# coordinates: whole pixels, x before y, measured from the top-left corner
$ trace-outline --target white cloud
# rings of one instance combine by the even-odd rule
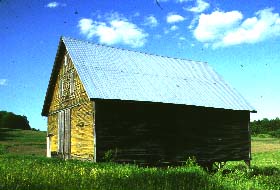
[[[216,11],[208,15],[204,14],[200,15],[198,25],[194,31],[194,36],[198,41],[206,43],[210,43],[214,47],[221,47],[241,44],[246,43],[255,43],[274,37],[280,36],[280,17],[278,13],[272,13],[273,9],[264,9],[256,12],[254,17],[248,18],[243,21],[243,16],[241,12],[237,11],[226,12],[222,12]]]
[[[178,38],[180,39],[178,40],[185,41],[186,41],[186,38],[182,36]]]
[[[201,14],[199,17],[198,25],[196,29],[194,31],[194,35],[196,39],[202,42],[209,42],[214,41],[221,38],[224,34],[225,32],[234,28],[237,26],[243,17],[243,16],[239,11],[223,12],[216,11],[210,14]]]
[[[145,25],[152,27],[156,27],[158,24],[158,22],[156,18],[152,15],[145,17],[144,24]]]
[[[197,13],[200,13],[204,11],[209,8],[210,4],[202,0],[198,0],[196,1],[196,5],[195,7],[187,8],[189,9],[183,8],[186,10]]]
[[[163,32],[164,30],[164,34],[167,34],[171,31],[168,29],[164,28]]]
[[[46,7],[51,8],[55,8],[59,6],[64,7],[67,5],[64,3],[59,3],[55,1],[52,2],[48,3],[46,6]]]
[[[167,17],[166,16],[166,21],[169,23],[173,23],[180,22],[185,20],[185,18],[180,15],[176,14],[169,13]]]
[[[90,32],[93,27],[93,20],[91,19],[84,18],[80,20],[78,25],[80,29],[80,32],[83,34],[88,34]]]
[[[170,30],[173,31],[177,30],[178,28],[178,26],[174,25],[172,26],[171,26]]]
[[[111,17],[111,20],[106,19],[108,20],[106,22],[96,21],[93,20],[88,18],[84,18],[79,21],[78,26],[80,30],[80,32],[86,36],[89,39],[93,37],[97,37],[98,38],[100,43],[109,44],[107,45],[118,44],[123,44],[128,45],[134,48],[143,46],[146,43],[148,34],[146,33],[136,25],[130,22],[123,18],[123,19]]]
[[[58,6],[60,4],[56,2],[51,2],[46,5],[48,8],[54,8]]]
[[[280,36],[280,18],[278,13],[274,13],[273,14],[272,9],[265,9],[257,12],[255,17],[249,18],[244,21],[240,26],[240,27],[232,31],[229,31],[224,37],[221,45],[234,45],[244,43],[254,43],[262,41],[276,36]]]
[[[4,86],[7,85],[7,79],[0,79],[0,86]]]
[[[193,29],[198,21],[199,20],[199,16],[197,15],[195,15],[188,27],[189,29]]]
[[[46,7],[51,8],[55,8],[59,6],[63,6],[62,7],[66,6],[66,4],[62,4],[54,1],[55,2],[51,2],[46,5]]]

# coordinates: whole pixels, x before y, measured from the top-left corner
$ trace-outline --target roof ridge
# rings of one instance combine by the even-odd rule
[[[84,40],[71,37],[67,36],[61,36],[61,39],[68,38],[68,39],[82,42],[94,45],[101,46],[108,48],[116,49],[119,50],[132,52],[136,53],[145,54],[145,55],[161,57],[163,58],[174,59],[185,61],[187,61],[195,63],[200,63],[209,65],[208,64],[208,62],[204,61],[199,61],[188,59],[174,57],[163,55],[162,55],[151,53],[146,52],[137,50],[126,49],[121,47],[117,47],[108,45],[95,42],[89,41]]]

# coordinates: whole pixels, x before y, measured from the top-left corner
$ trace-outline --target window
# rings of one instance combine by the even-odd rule
[[[67,53],[64,57],[64,66],[67,66],[68,60]]]
[[[65,54],[64,59],[63,73],[64,74],[67,72],[68,68],[68,54]]]

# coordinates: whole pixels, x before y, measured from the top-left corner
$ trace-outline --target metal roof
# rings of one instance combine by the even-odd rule
[[[217,108],[239,110],[256,111],[236,90],[228,85],[207,63],[167,57],[110,47],[78,40],[66,37],[61,38],[77,70],[79,76],[87,92],[90,99],[105,99],[137,101],[154,102],[177,104]]]

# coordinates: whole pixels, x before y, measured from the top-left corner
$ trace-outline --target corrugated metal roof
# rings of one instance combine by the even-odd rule
[[[62,37],[62,39],[88,94],[91,99],[114,99],[136,101],[158,102],[165,103],[199,106],[225,109],[254,111],[255,109],[234,89],[229,86],[207,63],[166,57],[121,49],[95,44],[66,37]]]

